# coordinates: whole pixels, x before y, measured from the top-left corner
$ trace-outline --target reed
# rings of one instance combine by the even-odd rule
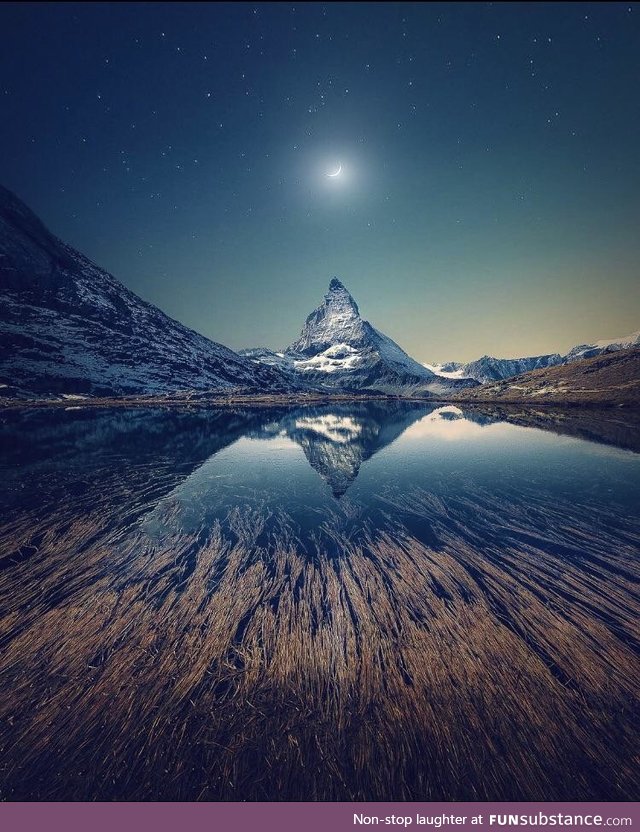
[[[328,531],[309,554],[284,516],[262,547],[268,517],[258,511],[232,512],[225,522],[189,535],[177,531],[159,542],[148,537],[141,526],[113,532],[101,507],[93,512],[68,507],[45,520],[27,512],[0,528],[0,545],[7,558],[0,574],[0,747],[2,799],[35,800],[538,800],[637,799],[638,729],[638,534],[631,521],[612,524],[606,514],[537,501],[535,495],[499,505],[481,490],[447,503],[417,489],[401,499],[404,514],[429,525],[439,543],[427,547],[410,529],[391,522],[350,541]],[[391,518],[399,498],[389,493],[386,498]],[[167,504],[167,524],[176,509]]]

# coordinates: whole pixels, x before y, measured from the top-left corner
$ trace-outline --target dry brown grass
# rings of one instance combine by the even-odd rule
[[[120,536],[106,533],[104,513],[74,519],[63,512],[43,530],[36,549],[1,572],[0,749],[3,799],[337,800],[436,799],[637,799],[638,730],[635,708],[637,692],[637,539],[631,527],[605,528],[605,518],[591,515],[569,521],[560,506],[495,506],[481,493],[468,505],[444,504],[426,493],[414,492],[402,507],[432,524],[442,544],[434,549],[392,526],[360,545],[337,539],[311,557],[303,553],[294,537],[283,534],[268,550],[254,545],[265,518],[236,512],[224,532],[219,524],[201,541],[179,534],[159,545],[138,532]],[[26,546],[39,532],[40,518],[25,515],[0,531],[3,552]],[[495,542],[479,538],[481,528],[495,529]],[[471,507],[477,524],[462,521]]]

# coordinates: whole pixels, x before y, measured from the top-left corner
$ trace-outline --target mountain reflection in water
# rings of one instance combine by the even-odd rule
[[[396,400],[318,406],[184,411],[154,409],[10,411],[3,413],[0,554],[0,671],[5,695],[0,706],[1,796],[5,799],[451,800],[456,799],[637,799],[638,568],[640,465],[637,419],[620,412],[472,409]]]

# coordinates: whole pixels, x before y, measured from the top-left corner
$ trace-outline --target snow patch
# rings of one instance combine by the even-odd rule
[[[294,360],[294,368],[299,371],[305,372],[316,371],[330,373],[341,371],[349,371],[356,367],[362,362],[363,358],[357,350],[349,345],[341,343],[331,346],[322,352],[308,359]]]
[[[455,379],[459,379],[466,378],[464,368],[461,368],[454,371],[444,371],[442,368],[443,364],[431,364],[425,363],[421,365],[428,369],[436,375],[444,378]]]

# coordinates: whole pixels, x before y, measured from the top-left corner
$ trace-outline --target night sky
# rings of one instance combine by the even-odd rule
[[[640,327],[640,5],[636,4],[73,4],[0,5],[0,181],[27,202],[54,232],[114,274],[134,291],[189,326],[233,348],[265,345],[276,349],[292,341],[335,274],[351,289],[364,316],[419,360],[469,360],[484,354],[518,356],[565,350],[578,343],[624,335]]]

